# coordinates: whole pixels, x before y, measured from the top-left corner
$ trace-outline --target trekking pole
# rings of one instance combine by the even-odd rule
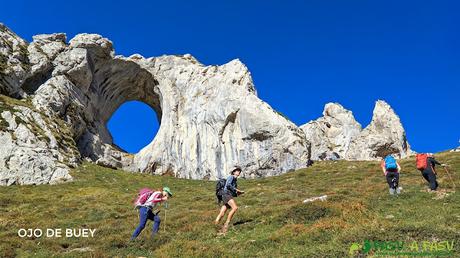
[[[165,206],[165,216],[164,223],[163,232],[167,231],[166,230],[166,224],[167,212],[168,204],[166,201]]]
[[[451,175],[448,170],[446,166],[443,166],[451,181],[454,189],[456,188],[455,184]]]

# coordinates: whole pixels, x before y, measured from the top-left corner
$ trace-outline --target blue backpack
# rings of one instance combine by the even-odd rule
[[[397,165],[396,161],[394,157],[390,155],[386,156],[388,157],[385,157],[384,162],[385,160],[385,169],[388,170],[393,169],[397,169]]]

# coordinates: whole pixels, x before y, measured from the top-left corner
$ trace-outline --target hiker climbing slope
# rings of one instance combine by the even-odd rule
[[[238,207],[234,199],[236,197],[241,194],[245,193],[237,188],[237,179],[241,172],[241,167],[236,167],[231,171],[231,175],[227,178],[222,190],[221,192],[218,188],[216,192],[218,199],[223,201],[223,204],[217,217],[214,223],[217,225],[225,214],[227,209],[231,209],[227,217],[227,219],[221,231],[224,235],[228,230],[229,224],[232,218],[238,209]],[[219,181],[217,184],[219,185]]]
[[[400,193],[399,184],[399,174],[401,170],[401,168],[399,164],[396,160],[392,155],[388,155],[382,160],[381,165],[382,170],[386,178],[387,182],[389,186],[389,192],[391,195],[398,194]]]
[[[437,181],[437,173],[435,167],[436,165],[445,166],[445,165],[437,161],[433,155],[434,154],[417,154],[416,159],[417,169],[421,171],[422,175],[424,178],[429,184],[430,190],[432,191],[436,191],[439,185]]]
[[[140,190],[139,194],[135,202],[135,206],[139,209],[139,224],[131,236],[131,240],[134,240],[141,232],[145,227],[148,219],[154,221],[152,229],[152,237],[158,232],[161,220],[160,219],[158,205],[163,202],[169,200],[167,199],[173,196],[169,187],[165,187],[161,190],[155,191],[148,189],[144,189]]]

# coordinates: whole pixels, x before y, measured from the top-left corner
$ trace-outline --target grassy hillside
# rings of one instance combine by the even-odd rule
[[[447,240],[456,242],[455,255],[460,258],[460,194],[452,192],[450,180],[442,170],[438,170],[440,185],[444,191],[438,194],[428,193],[426,184],[414,166],[414,159],[401,161],[403,169],[400,183],[404,192],[398,197],[389,196],[386,183],[377,162],[317,162],[311,167],[276,177],[253,180],[239,180],[239,187],[247,192],[236,200],[240,208],[227,235],[218,237],[213,221],[218,211],[214,195],[214,182],[187,180],[115,171],[90,164],[86,164],[73,172],[74,182],[58,185],[0,187],[0,257],[111,257],[115,256],[126,257],[220,257],[347,257],[352,243],[361,243],[365,240],[421,241]],[[151,221],[135,243],[127,241],[138,223],[137,213],[132,207],[131,202],[138,189],[147,186],[157,188],[165,185],[170,186],[175,195],[167,212],[166,224],[155,239],[150,239]],[[18,238],[17,231],[21,228],[93,228],[97,230],[94,238]],[[460,153],[445,153],[437,155],[440,161],[450,164],[456,185],[460,185]],[[329,196],[328,201],[303,204],[303,199],[324,194]],[[161,215],[164,223],[163,210]]]

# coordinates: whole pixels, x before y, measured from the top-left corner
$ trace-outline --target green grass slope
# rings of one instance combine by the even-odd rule
[[[365,240],[420,241],[448,240],[456,243],[454,256],[460,257],[460,194],[453,191],[451,182],[443,170],[439,169],[439,181],[444,193],[436,194],[426,192],[427,185],[415,167],[413,158],[401,161],[403,169],[400,182],[404,192],[398,197],[389,196],[386,183],[377,162],[317,162],[311,167],[276,177],[252,180],[239,180],[239,187],[247,192],[236,200],[240,208],[227,235],[218,237],[213,222],[218,211],[214,194],[215,182],[188,180],[115,171],[90,164],[85,164],[73,172],[74,182],[58,185],[0,187],[0,257],[115,257],[292,257],[347,257],[352,242],[361,243]],[[151,221],[135,242],[127,241],[138,223],[137,214],[130,203],[139,189],[146,186],[158,188],[164,185],[170,186],[175,195],[170,201],[166,219],[162,210],[163,225],[155,239],[150,239]],[[19,238],[17,233],[20,228],[96,228],[95,238]],[[436,157],[444,163],[448,163],[456,185],[460,185],[460,153],[442,153]],[[328,201],[303,204],[303,199],[324,194],[329,196]]]

